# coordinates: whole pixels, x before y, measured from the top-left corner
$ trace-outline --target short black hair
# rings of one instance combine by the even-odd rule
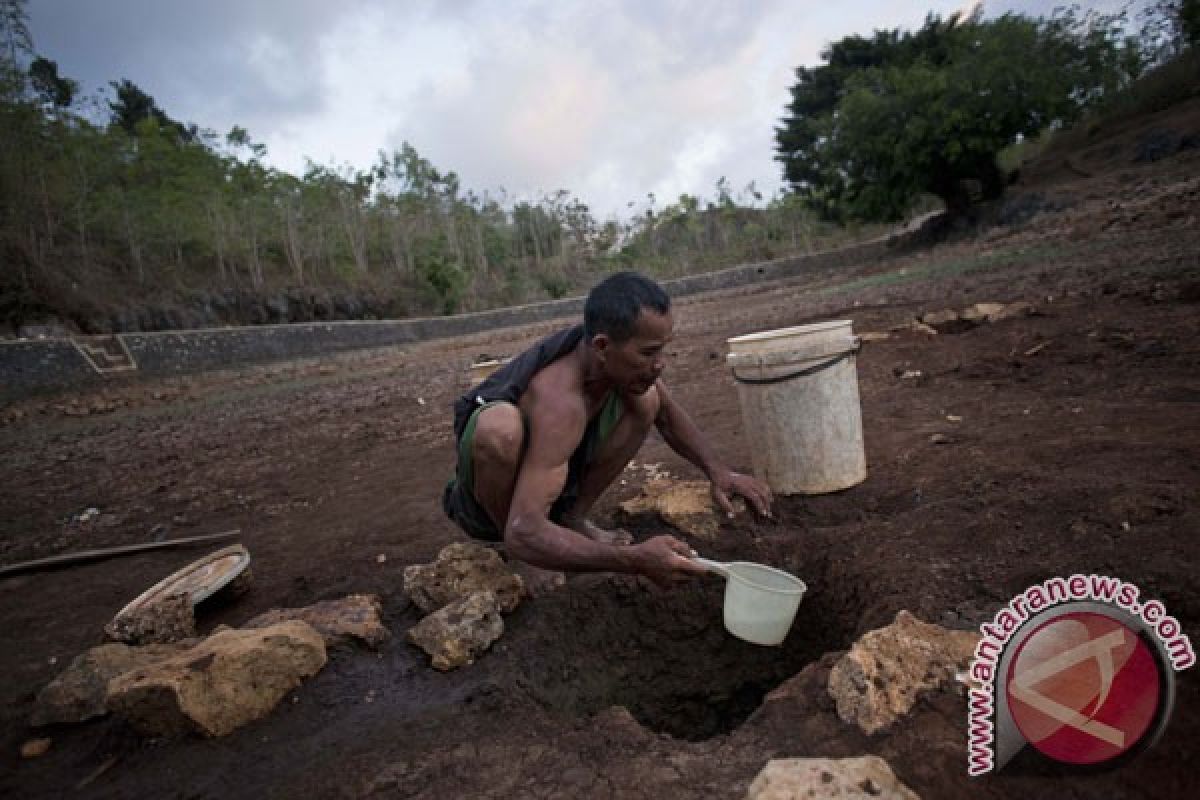
[[[638,316],[644,307],[664,315],[670,308],[670,298],[664,289],[654,281],[639,273],[631,271],[622,271],[605,278],[588,293],[584,307],[584,336],[589,340],[596,335],[604,333],[617,342],[623,342],[632,337]]]

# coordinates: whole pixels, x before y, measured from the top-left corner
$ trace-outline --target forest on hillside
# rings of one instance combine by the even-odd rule
[[[1179,57],[1195,38],[1197,0],[1161,0],[1143,15],[1136,36],[1128,19],[1067,9],[1047,19],[928,16],[923,29],[847,37],[824,50],[822,66],[800,67],[777,133],[777,156],[791,190],[766,199],[754,187],[718,182],[709,198],[685,195],[666,203],[647,195],[628,219],[598,220],[584,201],[565,188],[522,203],[464,187],[454,171],[433,164],[408,143],[365,167],[310,162],[299,176],[268,165],[266,148],[239,126],[223,134],[174,117],[130,78],[113,79],[102,96],[83,97],[77,83],[36,50],[24,0],[0,0],[0,335],[11,335],[30,323],[50,321],[84,333],[275,322],[445,314],[522,303],[579,292],[601,274],[626,267],[669,277],[836,246],[916,211],[942,206],[957,212],[1001,194],[1008,175],[997,155],[1113,104],[1143,73]]]

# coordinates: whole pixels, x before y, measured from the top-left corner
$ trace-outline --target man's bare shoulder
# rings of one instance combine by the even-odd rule
[[[558,435],[565,435],[576,431],[580,437],[587,423],[587,408],[580,377],[577,370],[564,358],[540,370],[533,378],[520,403],[532,427],[546,429]]]

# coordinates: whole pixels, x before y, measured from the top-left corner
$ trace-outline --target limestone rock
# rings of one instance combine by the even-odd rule
[[[845,722],[857,724],[865,733],[872,734],[885,728],[910,711],[923,691],[955,687],[955,674],[967,669],[979,637],[976,632],[951,630],[923,622],[907,611],[900,611],[892,625],[865,633],[830,671],[828,690],[835,702],[839,717]]]
[[[65,670],[40,691],[36,699],[31,723],[36,726],[52,724],[81,722],[108,713],[105,703],[109,681],[121,674],[165,659],[189,648],[195,642],[166,645],[149,645],[136,648],[117,643],[106,644],[91,649],[75,658]]]
[[[267,627],[289,620],[300,620],[309,624],[321,634],[327,647],[345,643],[354,638],[372,647],[377,647],[390,637],[390,633],[381,620],[382,606],[378,596],[356,594],[335,600],[323,601],[307,607],[288,609],[274,609],[253,618],[241,627],[248,629],[255,629]]]
[[[256,630],[228,630],[217,633],[192,648],[163,661],[122,674],[110,682],[107,702],[110,710],[128,719],[135,728],[148,735],[167,736],[191,731],[218,737],[269,713],[286,694],[326,664],[325,644],[320,634],[307,623],[295,620]]]
[[[469,664],[503,634],[504,627],[497,598],[493,591],[475,592],[427,616],[407,633],[409,640],[431,656],[433,668],[445,671]]]
[[[751,783],[745,800],[793,800],[797,798],[870,798],[874,800],[920,800],[919,796],[897,778],[886,761],[874,754],[857,757],[840,759],[824,758],[795,758],[771,760]]]
[[[1004,311],[1005,305],[1001,303],[987,302],[981,302],[973,305],[963,310],[960,314],[961,318],[973,322],[977,322],[991,321],[995,315]]]
[[[663,522],[691,536],[702,539],[714,539],[718,535],[720,520],[720,511],[712,499],[709,484],[703,481],[676,481],[664,479],[656,479],[645,483],[642,494],[619,505],[625,514],[656,513]],[[745,502],[739,497],[733,500],[735,511],[739,513],[745,510]]]
[[[933,329],[938,333],[947,334],[960,333],[972,329],[983,322],[983,318],[975,319],[969,318],[957,311],[948,309],[943,311],[927,312],[921,316],[919,322],[924,325]]]
[[[1021,301],[1006,305],[1001,309],[988,315],[988,321],[995,322],[1006,319],[1023,316],[1031,316],[1034,312],[1034,306],[1028,302]]]
[[[940,310],[942,311],[928,312],[920,316],[919,321],[936,329],[943,325],[956,322],[961,318],[959,312],[951,309]]]
[[[113,640],[131,644],[172,643],[197,636],[192,596],[187,592],[166,596],[115,617],[105,628],[105,633]]]
[[[523,579],[511,571],[495,550],[473,543],[454,543],[442,549],[434,563],[407,567],[404,571],[404,592],[420,610],[428,614],[477,592],[490,592],[494,594],[501,612],[510,613],[518,606],[525,591]]]

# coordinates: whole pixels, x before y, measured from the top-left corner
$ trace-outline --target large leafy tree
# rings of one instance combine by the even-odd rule
[[[1034,136],[1048,126],[1066,123],[1137,74],[1140,64],[1133,46],[1122,41],[1117,17],[1079,16],[1069,10],[1045,21],[1010,15],[992,19],[929,16],[919,32],[879,31],[870,39],[852,36],[833,44],[823,54],[825,65],[799,68],[788,111],[776,133],[778,157],[791,188],[828,219],[889,220],[900,218],[922,192],[939,196],[952,211],[964,210],[975,188],[984,197],[998,197],[1004,185],[994,157],[1019,136]]]

